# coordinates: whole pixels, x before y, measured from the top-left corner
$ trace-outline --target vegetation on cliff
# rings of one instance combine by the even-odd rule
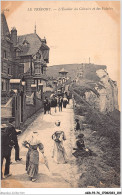
[[[85,157],[82,156],[77,158],[77,163],[79,168],[79,172],[81,173],[79,180],[79,187],[86,187],[90,186],[99,187],[116,187],[120,186],[120,113],[118,110],[114,110],[114,111],[105,115],[101,113],[95,109],[90,106],[88,102],[87,102],[82,98],[81,97],[80,90],[78,94],[78,89],[75,89],[74,95],[75,103],[75,117],[79,119],[82,127],[81,130],[85,137],[85,146],[91,150],[96,155]]]

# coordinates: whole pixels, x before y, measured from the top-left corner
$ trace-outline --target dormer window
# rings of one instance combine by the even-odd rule
[[[23,42],[24,47],[25,46],[28,46],[29,44],[27,40],[25,39]]]
[[[9,65],[8,70],[8,75],[11,75],[11,67]]]
[[[16,50],[16,57],[18,57],[19,56],[20,50]]]
[[[19,52],[17,50],[16,52],[16,57],[20,56],[19,55]]]
[[[24,42],[23,45],[26,46],[28,45],[27,42]]]

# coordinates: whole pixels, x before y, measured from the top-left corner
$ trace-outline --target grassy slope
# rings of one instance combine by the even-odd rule
[[[81,123],[85,123],[84,127],[84,131],[82,131],[85,137],[85,143],[86,147],[92,150],[95,155],[86,157],[78,157],[77,162],[79,168],[79,172],[81,173],[79,181],[79,187],[86,187],[90,186],[99,187],[118,187],[120,184],[120,115],[119,111],[115,110],[114,112],[110,113],[106,116],[93,109],[83,102],[79,97],[80,96],[75,95],[76,104],[75,113],[79,118]],[[81,116],[84,116],[84,121],[83,121]]]

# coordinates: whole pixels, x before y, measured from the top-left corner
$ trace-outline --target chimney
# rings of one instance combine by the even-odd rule
[[[17,31],[15,27],[13,27],[11,31],[11,39],[12,41],[14,46],[17,45]]]

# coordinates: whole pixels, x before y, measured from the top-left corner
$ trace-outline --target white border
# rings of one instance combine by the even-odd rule
[[[119,188],[5,188],[0,189],[0,195],[1,194],[7,195],[8,194],[21,195],[25,194],[29,195],[42,194],[78,194],[84,195],[85,194],[122,194],[122,179],[120,182],[121,187]],[[121,6],[120,12],[121,10],[121,20],[122,18],[122,4],[121,0],[96,0],[99,1],[120,1],[121,5],[120,8]],[[122,138],[120,135],[121,153],[121,158],[120,163],[122,159],[122,149],[121,138]],[[0,103],[1,101],[1,84],[0,86]],[[51,0],[35,0],[37,1],[53,1]],[[1,61],[1,46],[0,48],[0,63]],[[122,29],[122,19],[121,21],[121,31]],[[122,61],[122,51],[121,53],[121,63]],[[25,1],[35,1],[33,0],[24,0]],[[70,0],[60,0],[63,1],[72,1]],[[83,0],[86,1],[94,1],[92,0]],[[1,34],[1,26],[0,28],[0,36]],[[121,40],[121,48],[122,46],[122,38]],[[121,80],[121,88],[122,86],[122,78]],[[0,158],[1,156],[1,149],[0,151]],[[122,170],[121,168],[121,174],[119,175],[122,175]],[[0,172],[0,179],[1,177],[1,170]],[[11,1],[9,0],[2,0],[5,1]],[[10,0],[12,1],[16,1],[18,0]],[[0,9],[1,7],[1,1],[0,3]],[[0,16],[0,22],[1,20],[1,14]],[[0,40],[0,46],[1,44],[1,38]],[[0,73],[1,71],[1,65],[0,67]],[[1,82],[1,76],[0,78],[0,84]],[[0,117],[1,115],[1,109],[0,111]],[[122,114],[121,116],[121,122],[122,120]],[[1,136],[1,130],[0,132],[0,138]],[[1,138],[0,140],[0,146],[1,144]],[[1,165],[1,159],[0,161],[0,167]],[[0,188],[1,188],[1,181],[0,183]],[[84,1],[82,0],[76,0],[79,1]],[[121,70],[121,75],[122,73],[122,68]],[[122,104],[121,106],[121,111],[122,109]],[[0,118],[0,123],[1,121],[1,116]],[[23,1],[23,0],[19,0],[19,1]],[[122,166],[119,167],[122,168]],[[57,1],[59,0],[54,0]],[[122,94],[122,89],[121,92]],[[122,123],[121,126],[122,128]],[[121,130],[122,132],[122,129]]]

